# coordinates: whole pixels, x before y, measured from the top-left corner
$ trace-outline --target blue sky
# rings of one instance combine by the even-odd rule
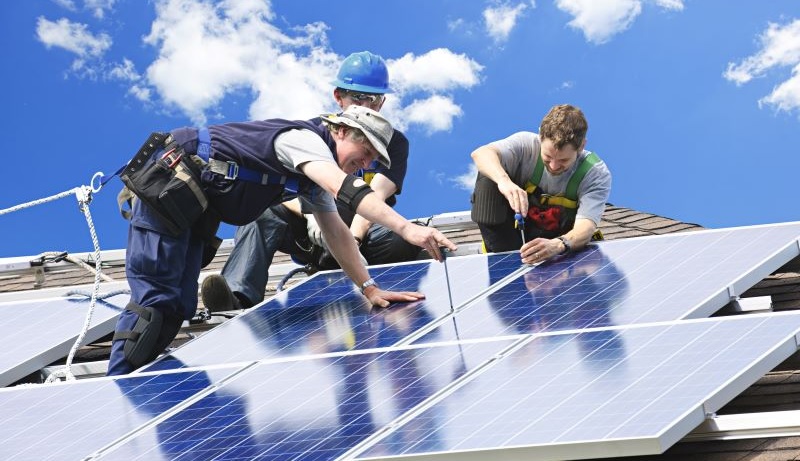
[[[800,163],[796,138],[800,113],[800,4],[795,0],[754,1],[702,0],[373,1],[323,2],[244,0],[213,2],[193,0],[44,0],[3,2],[0,11],[4,89],[2,96],[5,168],[0,171],[0,210],[87,184],[96,172],[112,173],[132,156],[149,132],[183,126],[272,117],[307,118],[334,109],[330,83],[343,56],[367,49],[386,58],[394,90],[383,112],[408,135],[411,145],[408,175],[396,209],[409,218],[469,209],[469,189],[474,173],[469,155],[474,148],[521,130],[536,131],[541,118],[553,104],[569,103],[582,107],[589,121],[588,146],[607,162],[614,177],[610,203],[710,227],[724,227],[790,221],[800,218],[794,199]],[[92,251],[88,228],[74,198],[70,197],[0,217],[0,257],[34,255],[46,251]],[[122,184],[116,179],[95,195],[90,208],[102,250],[125,247],[127,225],[117,214],[115,198]],[[224,227],[221,237],[231,238],[233,229]]]

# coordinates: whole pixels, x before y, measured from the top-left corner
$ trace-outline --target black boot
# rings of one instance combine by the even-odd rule
[[[201,298],[206,309],[210,312],[217,312],[224,311],[239,310],[243,308],[242,304],[231,290],[225,278],[220,275],[210,275],[204,279],[201,288]]]

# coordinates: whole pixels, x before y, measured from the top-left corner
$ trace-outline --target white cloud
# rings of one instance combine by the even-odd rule
[[[755,78],[763,77],[771,69],[781,67],[790,67],[792,75],[789,79],[778,84],[770,94],[759,100],[759,105],[770,105],[779,110],[789,111],[800,108],[800,18],[785,25],[770,23],[767,29],[758,37],[761,44],[761,50],[755,54],[746,58],[738,64],[729,63],[723,77],[739,85],[746,83]]]
[[[150,105],[157,104],[166,110],[186,114],[194,124],[206,124],[211,119],[227,117],[221,107],[225,98],[234,95],[250,102],[248,118],[306,118],[339,109],[332,97],[332,81],[343,58],[332,50],[327,38],[328,26],[323,23],[313,23],[281,30],[269,22],[276,17],[269,2],[262,0],[228,0],[220,2],[201,0],[154,0],[156,16],[143,43],[155,48],[156,58],[151,62],[137,65],[122,56],[115,61],[101,59],[112,42],[106,34],[92,35],[86,25],[71,23],[65,19],[55,23],[40,18],[40,40],[47,46],[59,46],[80,56],[72,68],[80,77],[99,75],[126,85],[127,94]],[[387,59],[393,92],[383,110],[398,127],[416,127],[429,133],[451,129],[454,119],[463,113],[452,97],[455,90],[471,88],[479,83],[482,66],[464,54],[457,54],[445,49],[436,49],[418,56],[409,53],[397,60]],[[96,4],[111,7],[114,2],[97,0]]]
[[[111,37],[104,33],[95,35],[88,31],[87,25],[70,21],[64,17],[55,22],[40,16],[37,20],[37,37],[47,48],[56,47],[62,48],[84,58],[101,56],[112,44]]]
[[[608,0],[604,1],[590,0],[557,0],[555,5],[575,18],[568,23],[571,27],[581,30],[588,41],[598,44],[606,43],[613,36],[627,29],[641,12],[641,2],[637,0]]]
[[[55,22],[50,21],[43,17],[38,17],[36,31],[38,40],[44,44],[47,49],[54,47],[61,48],[77,55],[76,59],[72,62],[70,68],[73,72],[91,78],[95,78],[97,71],[91,67],[87,66],[87,61],[100,59],[105,52],[111,47],[112,42],[111,37],[104,33],[95,35],[88,31],[88,27],[84,24],[71,22],[64,17]]]
[[[655,3],[659,6],[666,9],[677,11],[682,11],[684,8],[683,0],[656,0]]]
[[[122,63],[115,66],[108,72],[108,76],[113,79],[133,82],[141,80],[141,76],[135,69],[133,62],[124,58]]]
[[[570,21],[568,25],[581,31],[584,35],[587,41],[597,44],[602,44],[607,42],[615,35],[627,30],[641,13],[643,0],[556,0],[556,7],[572,15],[574,19]],[[683,11],[683,0],[654,0],[654,4],[661,8],[673,11]]]
[[[433,92],[450,90],[454,88],[470,88],[478,84],[480,80],[479,76],[482,66],[464,54],[457,54],[445,48],[438,48],[419,56],[409,53],[396,60],[388,60],[389,73],[392,87],[400,92],[415,91],[426,91]]]
[[[449,31],[454,32],[465,27],[466,23],[463,18],[457,18],[459,19],[451,20],[447,21],[447,27]]]
[[[151,101],[152,94],[150,88],[142,86],[135,84],[129,88],[128,93],[138,100],[144,103],[147,103]]]
[[[53,0],[57,5],[70,11],[76,11],[76,6],[73,0]]]
[[[767,96],[759,100],[759,106],[768,105],[772,106],[779,110],[787,111],[800,110],[800,64],[793,69],[791,78],[781,83]]]
[[[759,37],[762,48],[758,53],[745,59],[739,64],[729,63],[724,75],[727,79],[739,84],[745,83],[756,77],[763,76],[770,68],[797,64],[800,60],[800,20],[796,20],[786,26],[770,23],[767,30]]]
[[[447,131],[451,130],[453,124],[453,120],[463,114],[461,107],[454,103],[451,97],[436,94],[424,99],[415,100],[409,105],[398,110],[386,110],[388,119],[394,123],[398,129],[404,130],[413,125],[420,125],[429,133],[440,131]]]
[[[151,89],[147,87],[146,83],[141,75],[136,71],[134,63],[127,59],[123,59],[123,62],[112,67],[106,74],[107,78],[124,82],[130,85],[128,93],[141,102],[148,103],[151,101],[152,93]]]
[[[454,184],[456,188],[471,191],[474,189],[475,183],[477,176],[478,172],[477,167],[474,163],[470,163],[469,168],[467,172],[454,178],[451,178],[451,180]]]
[[[509,35],[515,26],[519,18],[529,6],[523,3],[512,6],[508,4],[502,4],[495,7],[486,8],[483,12],[483,16],[487,32],[492,39],[496,42],[503,42],[507,40]]]
[[[111,11],[113,7],[116,0],[84,0],[84,8],[91,11],[94,16],[99,19],[103,19],[107,11]]]
[[[239,91],[250,91],[255,98],[250,108],[250,117],[255,119],[272,117],[305,118],[333,108],[331,81],[336,71],[340,58],[328,49],[323,26],[313,24],[297,31],[296,36],[288,36],[268,22],[274,16],[267,2],[250,0],[232,0],[214,5],[196,0],[161,0],[156,3],[157,17],[145,42],[157,48],[160,56],[146,70],[147,79],[164,101],[178,108],[198,124],[206,122],[206,112],[218,105],[228,93]]]

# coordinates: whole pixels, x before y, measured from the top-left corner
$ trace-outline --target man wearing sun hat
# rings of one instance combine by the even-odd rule
[[[349,230],[336,212],[335,197],[369,220],[383,224],[410,242],[425,249],[437,260],[442,260],[441,246],[455,250],[455,246],[436,229],[416,225],[404,219],[376,196],[364,181],[354,176],[354,172],[376,160],[386,165],[391,164],[386,147],[393,133],[390,123],[377,112],[365,107],[352,106],[342,113],[324,115],[322,125],[310,122],[275,119],[214,125],[202,129],[184,128],[174,130],[159,143],[148,141],[139,152],[149,153],[145,146],[158,144],[141,169],[153,163],[168,168],[181,167],[184,162],[204,164],[199,179],[191,184],[192,193],[200,188],[207,203],[207,211],[186,226],[176,226],[170,215],[183,211],[159,207],[158,203],[146,201],[142,191],[133,206],[126,256],[126,274],[131,290],[131,299],[116,324],[108,372],[109,376],[128,373],[155,359],[174,339],[183,321],[193,318],[197,307],[197,281],[201,268],[205,243],[202,237],[214,221],[242,225],[258,217],[265,209],[281,200],[285,187],[295,187],[305,211],[312,213],[328,238],[328,243],[344,271],[373,305],[386,306],[391,303],[421,300],[425,296],[417,292],[393,292],[380,289],[358,257],[358,248]]]
[[[312,214],[301,212],[298,199],[293,199],[272,206],[254,221],[236,229],[235,244],[220,274],[207,276],[200,287],[204,306],[211,312],[248,308],[263,301],[273,257],[277,251],[289,254],[296,263],[310,266],[314,271],[339,268],[322,237],[320,229]],[[353,105],[362,106],[379,112],[386,99],[385,94],[390,93],[388,68],[382,57],[368,51],[360,51],[347,56],[342,62],[334,82],[333,98],[343,111]],[[416,259],[420,250],[384,226],[370,222],[337,202],[339,214],[348,226],[359,247],[360,253],[369,265],[394,263]],[[391,165],[382,165],[378,162],[357,172],[388,205],[394,206],[402,190],[407,168],[409,141],[402,132],[395,130],[387,147]],[[322,119],[316,118],[311,121],[319,124]]]

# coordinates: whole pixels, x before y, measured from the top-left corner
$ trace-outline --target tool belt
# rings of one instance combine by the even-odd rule
[[[129,190],[153,210],[172,235],[177,236],[190,229],[208,207],[208,200],[200,182],[201,167],[177,145],[169,134],[153,132],[120,174],[120,178]]]

